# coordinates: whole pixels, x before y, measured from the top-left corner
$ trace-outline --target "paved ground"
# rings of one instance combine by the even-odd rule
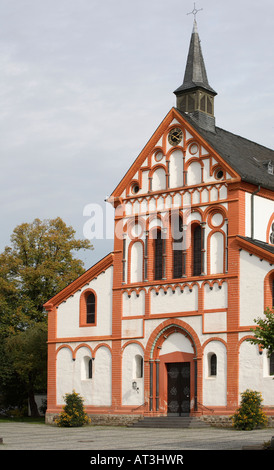
[[[0,444],[0,450],[89,450],[93,456],[93,451],[104,450],[134,450],[142,451],[157,450],[161,451],[176,450],[242,450],[243,446],[260,445],[270,440],[274,434],[274,428],[250,431],[238,431],[231,429],[210,428],[204,429],[151,429],[99,426],[92,426],[76,428],[61,428],[54,426],[41,424],[9,423],[1,423],[0,424],[0,436],[3,440],[3,444]]]

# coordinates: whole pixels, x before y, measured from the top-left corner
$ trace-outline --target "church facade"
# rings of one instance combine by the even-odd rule
[[[83,397],[87,413],[94,416],[119,416],[204,415],[229,416],[239,406],[240,394],[248,388],[262,393],[264,407],[267,414],[274,414],[273,383],[273,355],[269,358],[266,352],[248,342],[255,318],[263,316],[264,310],[274,305],[274,151],[217,127],[214,115],[214,100],[216,93],[208,83],[196,22],[194,22],[183,83],[175,92],[177,103],[164,118],[147,144],[108,199],[115,209],[114,250],[44,305],[48,315],[48,367],[47,420],[61,412],[65,394],[75,390]]]

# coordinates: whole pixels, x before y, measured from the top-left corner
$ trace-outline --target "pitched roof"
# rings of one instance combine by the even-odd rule
[[[248,237],[246,237],[238,235],[236,238],[240,247],[246,251],[248,251],[252,254],[257,255],[260,259],[264,259],[272,264],[274,263],[274,246],[262,241]]]
[[[209,144],[239,175],[243,181],[256,185],[260,185],[265,188],[270,190],[274,190],[274,175],[268,173],[268,163],[272,161],[274,166],[274,150],[268,148],[259,144],[215,126],[215,133],[200,128],[191,117],[182,111],[178,111],[195,129]]]
[[[257,247],[267,251],[268,252],[272,254],[274,254],[274,246],[260,240],[249,238],[251,237],[246,237],[240,236],[238,237],[252,244]]]
[[[216,95],[217,94],[209,84],[208,80],[201,47],[200,40],[198,32],[196,20],[194,20],[194,24],[191,38],[190,43],[189,50],[185,72],[183,84],[174,92],[175,94],[186,90],[201,87],[211,92]]]

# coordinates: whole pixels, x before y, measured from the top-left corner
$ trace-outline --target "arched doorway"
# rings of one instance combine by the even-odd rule
[[[151,336],[147,349],[149,365],[149,412],[156,414],[161,414],[177,416],[186,416],[193,412],[197,411],[197,392],[198,388],[197,371],[197,342],[199,343],[198,337],[189,325],[177,319],[173,322],[169,320],[157,328]]]

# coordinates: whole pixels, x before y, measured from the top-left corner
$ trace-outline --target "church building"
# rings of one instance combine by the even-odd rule
[[[183,82],[175,91],[176,104],[163,119],[146,145],[107,200],[115,208],[115,228],[113,252],[109,254],[46,303],[45,308],[48,314],[48,382],[46,419],[49,423],[60,413],[64,404],[64,395],[74,390],[83,397],[86,411],[96,422],[108,422],[122,417],[197,416],[229,417],[234,413],[240,402],[240,394],[247,389],[261,392],[265,413],[274,415],[274,398],[273,389],[274,357],[246,340],[252,336],[251,328],[256,326],[253,319],[264,316],[264,310],[274,305],[274,151],[216,126],[214,108],[216,91],[209,85],[195,18]]]

